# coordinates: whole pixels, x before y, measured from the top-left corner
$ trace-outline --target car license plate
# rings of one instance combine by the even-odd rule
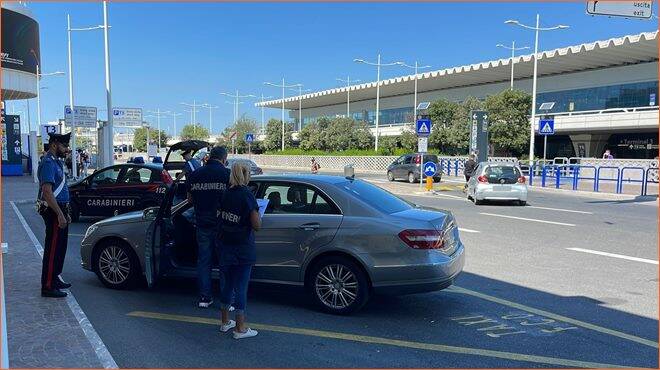
[[[507,191],[511,191],[511,186],[507,185],[494,185],[493,188],[493,190],[498,191],[503,191],[503,192]]]

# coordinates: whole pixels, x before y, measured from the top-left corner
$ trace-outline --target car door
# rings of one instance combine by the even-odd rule
[[[406,155],[404,159],[404,163],[401,167],[401,177],[407,178],[408,174],[412,172],[413,173],[415,172],[415,168],[416,164],[414,162],[414,157],[416,156],[410,155]]]
[[[396,160],[396,161],[392,171],[396,178],[404,177],[408,173],[404,174],[404,172],[403,167],[406,156],[404,155],[400,157]]]
[[[150,212],[146,212],[144,217],[153,220],[147,228],[145,235],[144,251],[145,275],[148,287],[152,287],[161,275],[167,273],[172,267],[171,262],[172,244],[168,236],[168,232],[171,228],[172,205],[176,192],[177,184],[168,188],[160,207],[156,208],[149,208]]]
[[[117,186],[122,175],[125,171],[125,167],[119,166],[114,166],[99,171],[90,176],[89,181],[84,190],[79,195],[80,202],[79,206],[83,214],[94,216],[109,216],[114,214],[115,210],[119,209],[122,203],[118,197],[122,192]]]
[[[269,204],[262,219],[262,226],[260,231],[256,233],[257,259],[253,272],[253,280],[265,280],[294,282],[299,281],[302,263],[306,255],[316,248],[326,245],[332,241],[341,223],[343,217],[338,208],[324,193],[314,186],[304,183],[281,181],[269,181],[262,184],[258,193],[260,198],[269,199]]]
[[[154,182],[154,171],[147,167],[133,166],[129,166],[119,180],[118,188],[122,189],[122,195],[125,200],[122,204],[122,208],[118,211],[122,213],[130,211],[144,209],[146,205],[156,205],[156,194],[159,190],[159,184]]]

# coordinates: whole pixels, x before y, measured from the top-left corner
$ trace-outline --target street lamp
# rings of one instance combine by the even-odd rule
[[[41,87],[40,84],[40,79],[43,77],[61,75],[65,75],[65,72],[57,71],[58,72],[46,73],[41,73],[40,70],[40,66],[37,64],[36,68],[37,72],[37,103],[38,125],[40,128],[41,124],[41,112],[40,95],[40,91],[41,89],[45,89],[47,87]]]
[[[400,65],[409,68],[414,69],[415,78],[414,81],[414,107],[413,124],[417,117],[417,102],[418,80],[418,75],[419,77],[418,69],[423,69],[432,67],[430,65],[420,66],[419,66],[417,61],[415,61],[415,65],[414,66],[406,64],[407,63],[402,62],[398,62],[395,64]]]
[[[540,17],[538,13],[536,16],[536,26],[533,27],[525,25],[516,20],[508,20],[503,23],[507,24],[516,25],[526,29],[535,31],[535,42],[534,57],[533,76],[532,107],[530,131],[530,137],[529,160],[531,166],[534,156],[535,125],[536,105],[537,83],[537,71],[539,35],[539,31],[547,31],[570,28],[569,26],[563,25],[559,25],[551,27],[540,27]]]
[[[273,97],[271,96],[267,96],[266,98],[262,92],[261,97],[261,118],[262,134],[265,134],[265,121],[264,108],[265,110],[264,103],[265,99],[270,99]]]
[[[169,114],[173,117],[173,122],[174,128],[173,133],[173,137],[176,137],[177,133],[176,117],[183,115],[180,113],[173,112]]]
[[[219,106],[214,106],[210,104],[205,104],[204,107],[209,109],[209,134],[212,135],[212,110],[215,109],[219,108]]]
[[[302,84],[298,84],[298,89],[291,88],[293,89],[290,90],[296,91],[297,89],[298,93],[299,109],[299,114],[298,129],[301,130],[302,128],[302,93],[305,92],[309,92],[312,90],[308,89],[302,90],[303,85]]]
[[[197,104],[195,100],[194,99],[192,104],[182,102],[181,105],[187,106],[191,108],[191,109],[186,111],[191,113],[191,123],[193,126],[193,135],[197,134],[196,133],[196,121],[195,123],[196,117],[196,112],[198,111],[197,107],[202,107],[206,104]]]
[[[496,47],[505,48],[503,49],[511,50],[511,73],[510,86],[510,90],[513,90],[514,76],[514,64],[515,52],[519,50],[525,50],[530,48],[527,46],[516,48],[515,45],[515,41],[512,41],[512,43],[511,47],[503,45],[504,44],[497,44]]]
[[[282,96],[281,100],[282,104],[281,112],[282,128],[282,133],[281,150],[283,151],[285,148],[285,125],[284,118],[285,102],[284,103],[285,95],[285,88],[292,88],[297,87],[301,84],[286,85],[284,77],[283,76],[281,84],[276,84],[268,82],[264,82],[264,85],[281,88],[282,90]]]
[[[244,95],[240,95],[238,90],[236,90],[235,94],[232,95],[232,94],[224,92],[220,92],[220,94],[231,98],[234,99],[234,123],[238,122],[239,112],[238,105],[240,104],[239,101],[242,98],[256,98],[256,96],[251,94]]]
[[[155,111],[148,111],[148,113],[150,113],[154,114],[157,119],[158,138],[157,149],[158,147],[158,151],[160,154],[161,144],[161,131],[160,120],[161,116],[168,115],[172,113],[168,111],[161,111],[159,108]]]
[[[346,83],[347,95],[347,118],[350,118],[350,90],[351,82],[350,76],[347,76],[346,80],[340,78],[336,78],[337,81]],[[358,79],[352,81],[354,83],[362,81]]]
[[[385,63],[381,63],[381,57],[380,52],[377,57],[377,62],[375,63],[366,61],[362,59],[354,59],[354,62],[361,63],[377,67],[377,73],[376,96],[376,101],[375,124],[375,128],[376,132],[375,139],[375,150],[378,150],[379,132],[379,113],[380,81],[380,70],[382,66],[390,66],[397,65],[402,62]]]

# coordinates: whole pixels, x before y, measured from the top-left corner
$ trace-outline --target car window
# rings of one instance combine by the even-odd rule
[[[122,183],[129,184],[140,184],[149,183],[151,179],[152,175],[152,171],[148,168],[130,167],[126,172],[123,178]]]
[[[270,200],[265,212],[267,214],[339,214],[339,210],[321,193],[312,187],[301,184],[279,183],[267,184],[264,190],[263,198]]]
[[[107,169],[94,174],[91,180],[91,184],[96,185],[109,185],[116,184],[122,167],[115,167],[113,168]]]
[[[515,178],[517,179],[520,175],[520,173],[516,167],[508,166],[491,166],[486,169],[485,174],[487,177],[504,178]]]
[[[360,180],[355,180],[338,184],[342,189],[361,200],[384,213],[391,214],[413,208],[413,205],[385,190],[379,187]]]
[[[414,157],[411,156],[406,156],[404,159],[403,163],[406,164],[410,164],[412,162],[412,158]]]

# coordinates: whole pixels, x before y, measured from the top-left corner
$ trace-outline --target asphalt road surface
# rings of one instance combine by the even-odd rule
[[[384,176],[371,175],[363,177],[420,205],[449,210],[455,214],[467,252],[465,270],[453,287],[440,292],[394,297],[374,297],[364,309],[351,316],[334,316],[317,311],[299,290],[251,285],[248,301],[248,317],[252,327],[260,331],[259,337],[238,341],[218,331],[218,304],[207,310],[196,308],[196,284],[194,280],[162,280],[154,289],[140,288],[129,291],[114,291],[103,287],[94,274],[80,268],[79,244],[87,227],[96,220],[85,219],[71,226],[68,252],[63,277],[74,285],[70,289],[119,366],[135,368],[150,367],[481,367],[610,367],[615,366],[658,367],[658,220],[656,199],[620,200],[531,191],[527,207],[504,204],[476,206],[466,200],[457,183],[442,184],[437,194],[423,193],[417,184],[389,183]],[[44,228],[32,205],[20,205],[19,209],[38,238],[43,241]]]

